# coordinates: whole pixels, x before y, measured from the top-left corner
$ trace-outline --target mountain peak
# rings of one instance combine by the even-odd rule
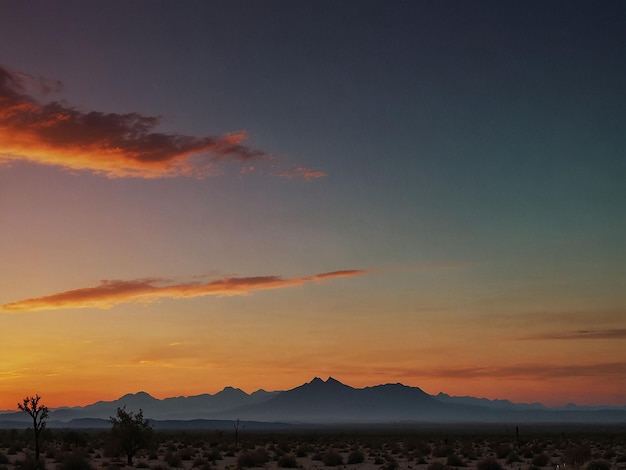
[[[336,379],[331,376],[329,376],[327,380],[324,382],[326,385],[337,386],[346,387],[346,385]]]
[[[241,389],[230,386],[226,386],[222,391],[217,394],[218,395],[225,395],[234,396],[247,395],[247,393],[242,390]]]
[[[152,400],[157,400],[148,393],[144,391],[140,391],[133,394],[134,393],[129,393],[119,398],[119,400],[126,399],[133,399]]]

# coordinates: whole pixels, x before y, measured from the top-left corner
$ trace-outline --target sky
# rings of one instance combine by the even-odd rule
[[[0,7],[0,409],[14,409],[24,396],[39,393],[47,406],[83,405],[142,390],[158,398],[215,393],[229,385],[248,391],[289,389],[318,377],[333,377],[354,387],[400,382],[426,391],[528,402],[626,405],[626,30],[625,1],[307,1],[32,1],[4,0]]]

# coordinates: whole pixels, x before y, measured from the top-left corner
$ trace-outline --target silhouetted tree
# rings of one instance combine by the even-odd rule
[[[47,407],[39,403],[41,398],[38,394],[38,395],[25,397],[22,402],[17,404],[19,410],[27,413],[32,417],[35,440],[35,465],[39,466],[40,448],[40,439],[41,431],[45,428],[49,410]]]
[[[148,420],[143,418],[143,412],[140,408],[139,413],[127,412],[125,406],[122,408],[117,408],[117,417],[110,417],[112,424],[112,435],[118,441],[120,448],[127,456],[127,465],[132,466],[132,459],[138,450],[147,448],[152,438],[152,429]]]

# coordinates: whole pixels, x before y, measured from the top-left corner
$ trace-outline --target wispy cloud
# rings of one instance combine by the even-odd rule
[[[307,181],[311,181],[313,179],[321,178],[327,176],[327,174],[323,172],[314,170],[310,168],[298,167],[299,168],[294,168],[280,172],[277,176],[289,179],[301,178]]]
[[[304,284],[309,282],[358,276],[370,273],[373,270],[343,270],[312,275],[307,277],[285,278],[280,276],[228,277],[204,283],[193,282],[183,283],[174,283],[170,281],[156,278],[143,279],[126,281],[122,280],[105,280],[96,286],[65,291],[45,296],[12,302],[1,306],[4,312],[20,312],[76,308],[91,308],[106,309],[122,303],[137,302],[149,303],[164,298],[189,298],[205,296],[225,296],[246,295],[254,291],[285,288]]]
[[[429,369],[425,368],[415,369],[405,369],[397,368],[395,375],[399,376],[444,378],[451,379],[494,378],[523,379],[545,379],[567,377],[626,377],[626,362],[609,362],[607,363],[579,364],[546,364],[542,363],[522,364],[515,364],[504,366],[484,366]]]
[[[156,178],[179,176],[203,177],[220,172],[219,163],[224,160],[237,161],[250,168],[250,162],[271,157],[268,153],[250,148],[242,143],[247,137],[245,131],[234,132],[223,136],[192,136],[155,132],[155,128],[160,124],[160,118],[133,113],[120,114],[91,111],[86,112],[56,101],[42,105],[28,93],[35,92],[44,96],[62,89],[62,84],[55,80],[37,78],[14,72],[0,66],[0,162],[24,161],[46,165],[53,165],[73,170],[85,170],[112,178],[121,177]]]
[[[592,330],[581,330],[559,333],[552,333],[538,334],[517,338],[517,340],[569,340],[602,339],[626,339],[626,328],[616,328],[614,329]]]

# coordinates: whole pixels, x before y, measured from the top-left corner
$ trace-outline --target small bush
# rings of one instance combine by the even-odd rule
[[[364,455],[361,451],[357,450],[353,450],[348,456],[347,464],[356,464],[363,463],[365,459]]]
[[[303,445],[299,445],[296,449],[295,453],[296,457],[306,457],[309,453],[313,451],[313,449],[309,446]]]
[[[296,458],[291,454],[285,454],[278,459],[277,466],[280,468],[298,468],[298,464]]]
[[[168,467],[177,468],[181,466],[181,459],[178,453],[174,453],[168,450],[165,455],[164,458],[165,462],[170,466]]]
[[[546,466],[550,463],[550,459],[548,455],[544,453],[540,453],[540,454],[535,455],[531,461],[532,465],[540,467]]]
[[[261,467],[265,465],[269,460],[269,456],[264,449],[256,449],[258,450],[245,451],[240,454],[237,460],[237,466],[240,468]]]
[[[22,447],[20,444],[16,443],[13,443],[8,449],[8,455],[16,455],[17,453],[22,451]]]
[[[441,446],[443,447],[436,448],[433,452],[433,456],[437,458],[443,458],[453,454],[453,450],[451,447],[447,446]]]
[[[500,459],[504,459],[505,458],[510,454],[512,450],[510,446],[502,444],[496,447],[495,452],[496,458]]]
[[[161,462],[160,462],[150,466],[151,470],[169,470],[169,467],[163,463]]]
[[[585,445],[581,445],[576,447],[570,447],[566,448],[563,454],[563,459],[564,463],[571,465],[578,465],[582,464],[590,459],[591,455],[590,448]]]
[[[192,460],[194,453],[189,447],[185,447],[178,452],[180,459],[184,461],[188,461]]]
[[[466,465],[464,461],[461,458],[454,454],[450,454],[447,458],[446,463],[448,466],[459,467],[465,467]]]
[[[92,470],[93,467],[90,463],[87,455],[81,452],[73,452],[75,453],[67,454],[64,459],[61,466],[61,470]]]
[[[14,466],[15,470],[33,470],[45,468],[45,462],[41,458],[38,463],[32,455],[27,454],[23,460],[16,460]]]
[[[439,461],[435,461],[428,465],[429,466],[425,469],[428,470],[449,470],[449,466],[448,468],[446,465]]]
[[[193,460],[192,465],[193,468],[201,467],[205,466],[208,462],[203,458],[201,457],[197,457]]]
[[[322,462],[323,462],[325,466],[338,466],[343,465],[344,461],[342,456],[337,451],[330,450],[323,454],[322,458]]]
[[[512,451],[506,457],[506,463],[509,464],[516,462],[522,462],[522,460],[518,455],[518,454]]]
[[[223,460],[223,458],[221,454],[218,450],[214,449],[211,450],[205,454],[205,456],[210,462],[214,462],[218,460]]]
[[[585,470],[610,470],[611,468],[610,464],[607,461],[603,460],[592,460],[585,466]]]
[[[383,466],[382,469],[385,470],[396,470],[400,467],[399,466],[398,462],[393,458],[388,456],[387,461]]]
[[[491,457],[489,457],[479,461],[476,465],[476,469],[479,470],[503,470],[503,468],[497,460]]]

